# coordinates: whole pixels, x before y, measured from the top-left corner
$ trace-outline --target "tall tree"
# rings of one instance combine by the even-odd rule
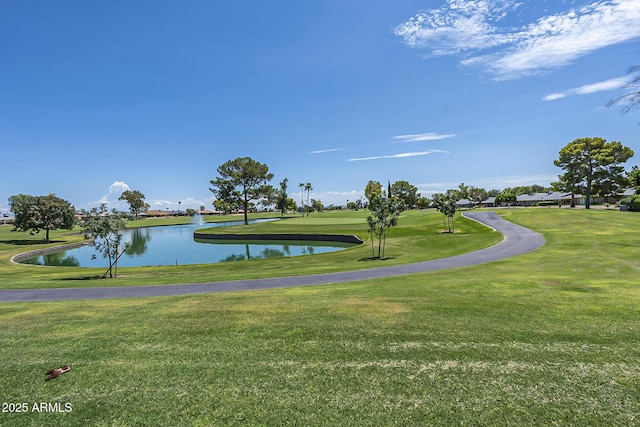
[[[213,203],[214,208],[226,215],[243,206],[239,203],[242,199],[241,193],[236,189],[232,182],[228,181],[221,181],[216,189],[209,189],[217,196]]]
[[[218,167],[217,171],[220,176],[210,182],[213,187],[209,189],[219,198],[233,206],[241,205],[244,210],[244,219],[245,225],[248,224],[248,217],[249,203],[262,197],[263,186],[273,178],[273,174],[268,172],[268,166],[256,161],[249,157],[240,157],[226,162]]]
[[[585,189],[585,208],[590,209],[592,191],[595,185],[597,190],[606,182],[616,182],[624,171],[620,164],[626,162],[634,153],[631,149],[618,142],[608,142],[603,138],[596,137],[592,138],[580,138],[576,139],[561,149],[559,153],[559,159],[553,161],[555,165],[565,170],[565,178],[572,186],[583,185]]]
[[[580,174],[578,164],[570,164],[564,169],[565,173],[561,175],[558,175],[559,180],[550,183],[554,191],[571,192],[571,200],[570,205],[572,208],[575,207],[575,195],[577,191],[579,191],[582,180]]]
[[[150,205],[145,202],[145,195],[137,190],[125,190],[121,195],[118,200],[123,200],[129,204],[130,212],[135,216],[133,217],[137,220],[140,213],[145,212],[149,209]]]
[[[75,210],[71,203],[55,196],[55,194],[50,194],[46,196],[35,196],[23,194],[19,194],[9,197],[10,210],[15,214],[15,219],[14,230],[21,231],[30,231],[31,234],[36,234],[43,230],[45,231],[45,243],[50,243],[50,231],[58,229],[72,229],[75,223]]]
[[[284,177],[284,180],[280,182],[280,189],[278,194],[278,198],[276,206],[280,211],[282,216],[286,215],[288,204],[288,194],[287,196],[288,179]]]
[[[307,212],[307,216],[309,215],[310,201],[310,191],[313,190],[312,184],[308,182],[307,182],[304,187],[304,190],[307,191],[307,203],[306,207]]]
[[[304,215],[304,192],[305,184],[303,183],[299,183],[298,185],[300,189],[301,193],[301,203],[300,207],[302,214],[303,217]]]

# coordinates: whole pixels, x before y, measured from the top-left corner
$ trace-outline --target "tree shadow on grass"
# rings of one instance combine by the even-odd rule
[[[386,257],[382,258],[374,257],[366,257],[358,259],[358,261],[383,261],[396,259],[396,257]]]
[[[4,244],[20,246],[31,245],[35,245],[57,243],[61,243],[64,241],[49,240],[51,241],[47,243],[42,240],[38,240],[18,239],[14,239],[12,240],[0,240],[0,243],[4,243]]]
[[[90,276],[70,277],[68,277],[58,278],[54,280],[61,281],[78,281],[95,280],[99,280],[103,279],[102,275],[90,275]]]

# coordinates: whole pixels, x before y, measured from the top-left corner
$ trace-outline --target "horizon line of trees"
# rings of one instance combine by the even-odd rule
[[[634,187],[640,197],[640,168],[634,165],[630,171],[625,170],[624,165],[634,154],[633,150],[616,141],[609,142],[601,137],[576,139],[563,147],[554,163],[564,171],[551,186],[530,185],[488,190],[462,183],[455,189],[449,189],[444,193],[434,193],[431,200],[419,193],[417,187],[404,180],[388,182],[386,192],[380,182],[370,180],[364,190],[366,201],[347,202],[347,208],[359,209],[369,207],[373,200],[382,196],[396,199],[397,208],[401,210],[443,206],[442,200],[459,201],[465,199],[477,204],[491,197],[499,197],[499,201],[512,202],[517,195],[559,191],[569,192],[573,195],[585,193],[585,208],[590,208],[593,196],[601,197],[622,192],[625,188]],[[324,209],[322,201],[309,197],[313,187],[310,182],[298,184],[301,190],[301,203],[300,207],[287,193],[289,179],[283,178],[279,190],[268,184],[275,174],[269,172],[268,166],[248,157],[240,157],[224,163],[217,168],[219,177],[210,181],[210,190],[216,197],[213,206],[226,214],[234,210],[243,210],[246,224],[248,212],[256,208],[256,201],[266,208],[274,205],[284,216],[288,211],[296,210],[304,216],[313,211],[320,212]],[[75,223],[76,210],[71,203],[52,194],[44,196],[21,194],[9,196],[10,211],[15,215],[14,230],[35,233],[45,231],[44,242],[50,242],[50,231],[62,228],[71,229]],[[130,212],[136,219],[151,206],[145,202],[145,195],[138,190],[126,190],[118,199],[128,202]],[[304,191],[307,195],[305,204]]]

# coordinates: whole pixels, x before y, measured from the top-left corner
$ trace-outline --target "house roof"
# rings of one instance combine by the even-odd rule
[[[551,201],[566,200],[570,200],[572,197],[571,193],[559,192],[548,192],[550,193],[545,193],[525,194],[517,196],[517,202],[530,202]]]

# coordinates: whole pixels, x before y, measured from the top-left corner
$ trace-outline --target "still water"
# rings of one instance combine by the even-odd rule
[[[177,265],[211,263],[265,258],[284,257],[315,254],[337,251],[354,245],[352,244],[335,242],[275,241],[217,242],[213,240],[194,240],[193,233],[196,229],[243,224],[241,221],[232,222],[153,227],[132,229],[123,232],[123,243],[128,242],[128,248],[118,262],[118,267]],[[108,267],[108,262],[90,246],[83,246],[79,248],[62,251],[27,259],[21,262],[27,264],[54,266]],[[257,220],[253,222],[260,222],[269,220]]]

